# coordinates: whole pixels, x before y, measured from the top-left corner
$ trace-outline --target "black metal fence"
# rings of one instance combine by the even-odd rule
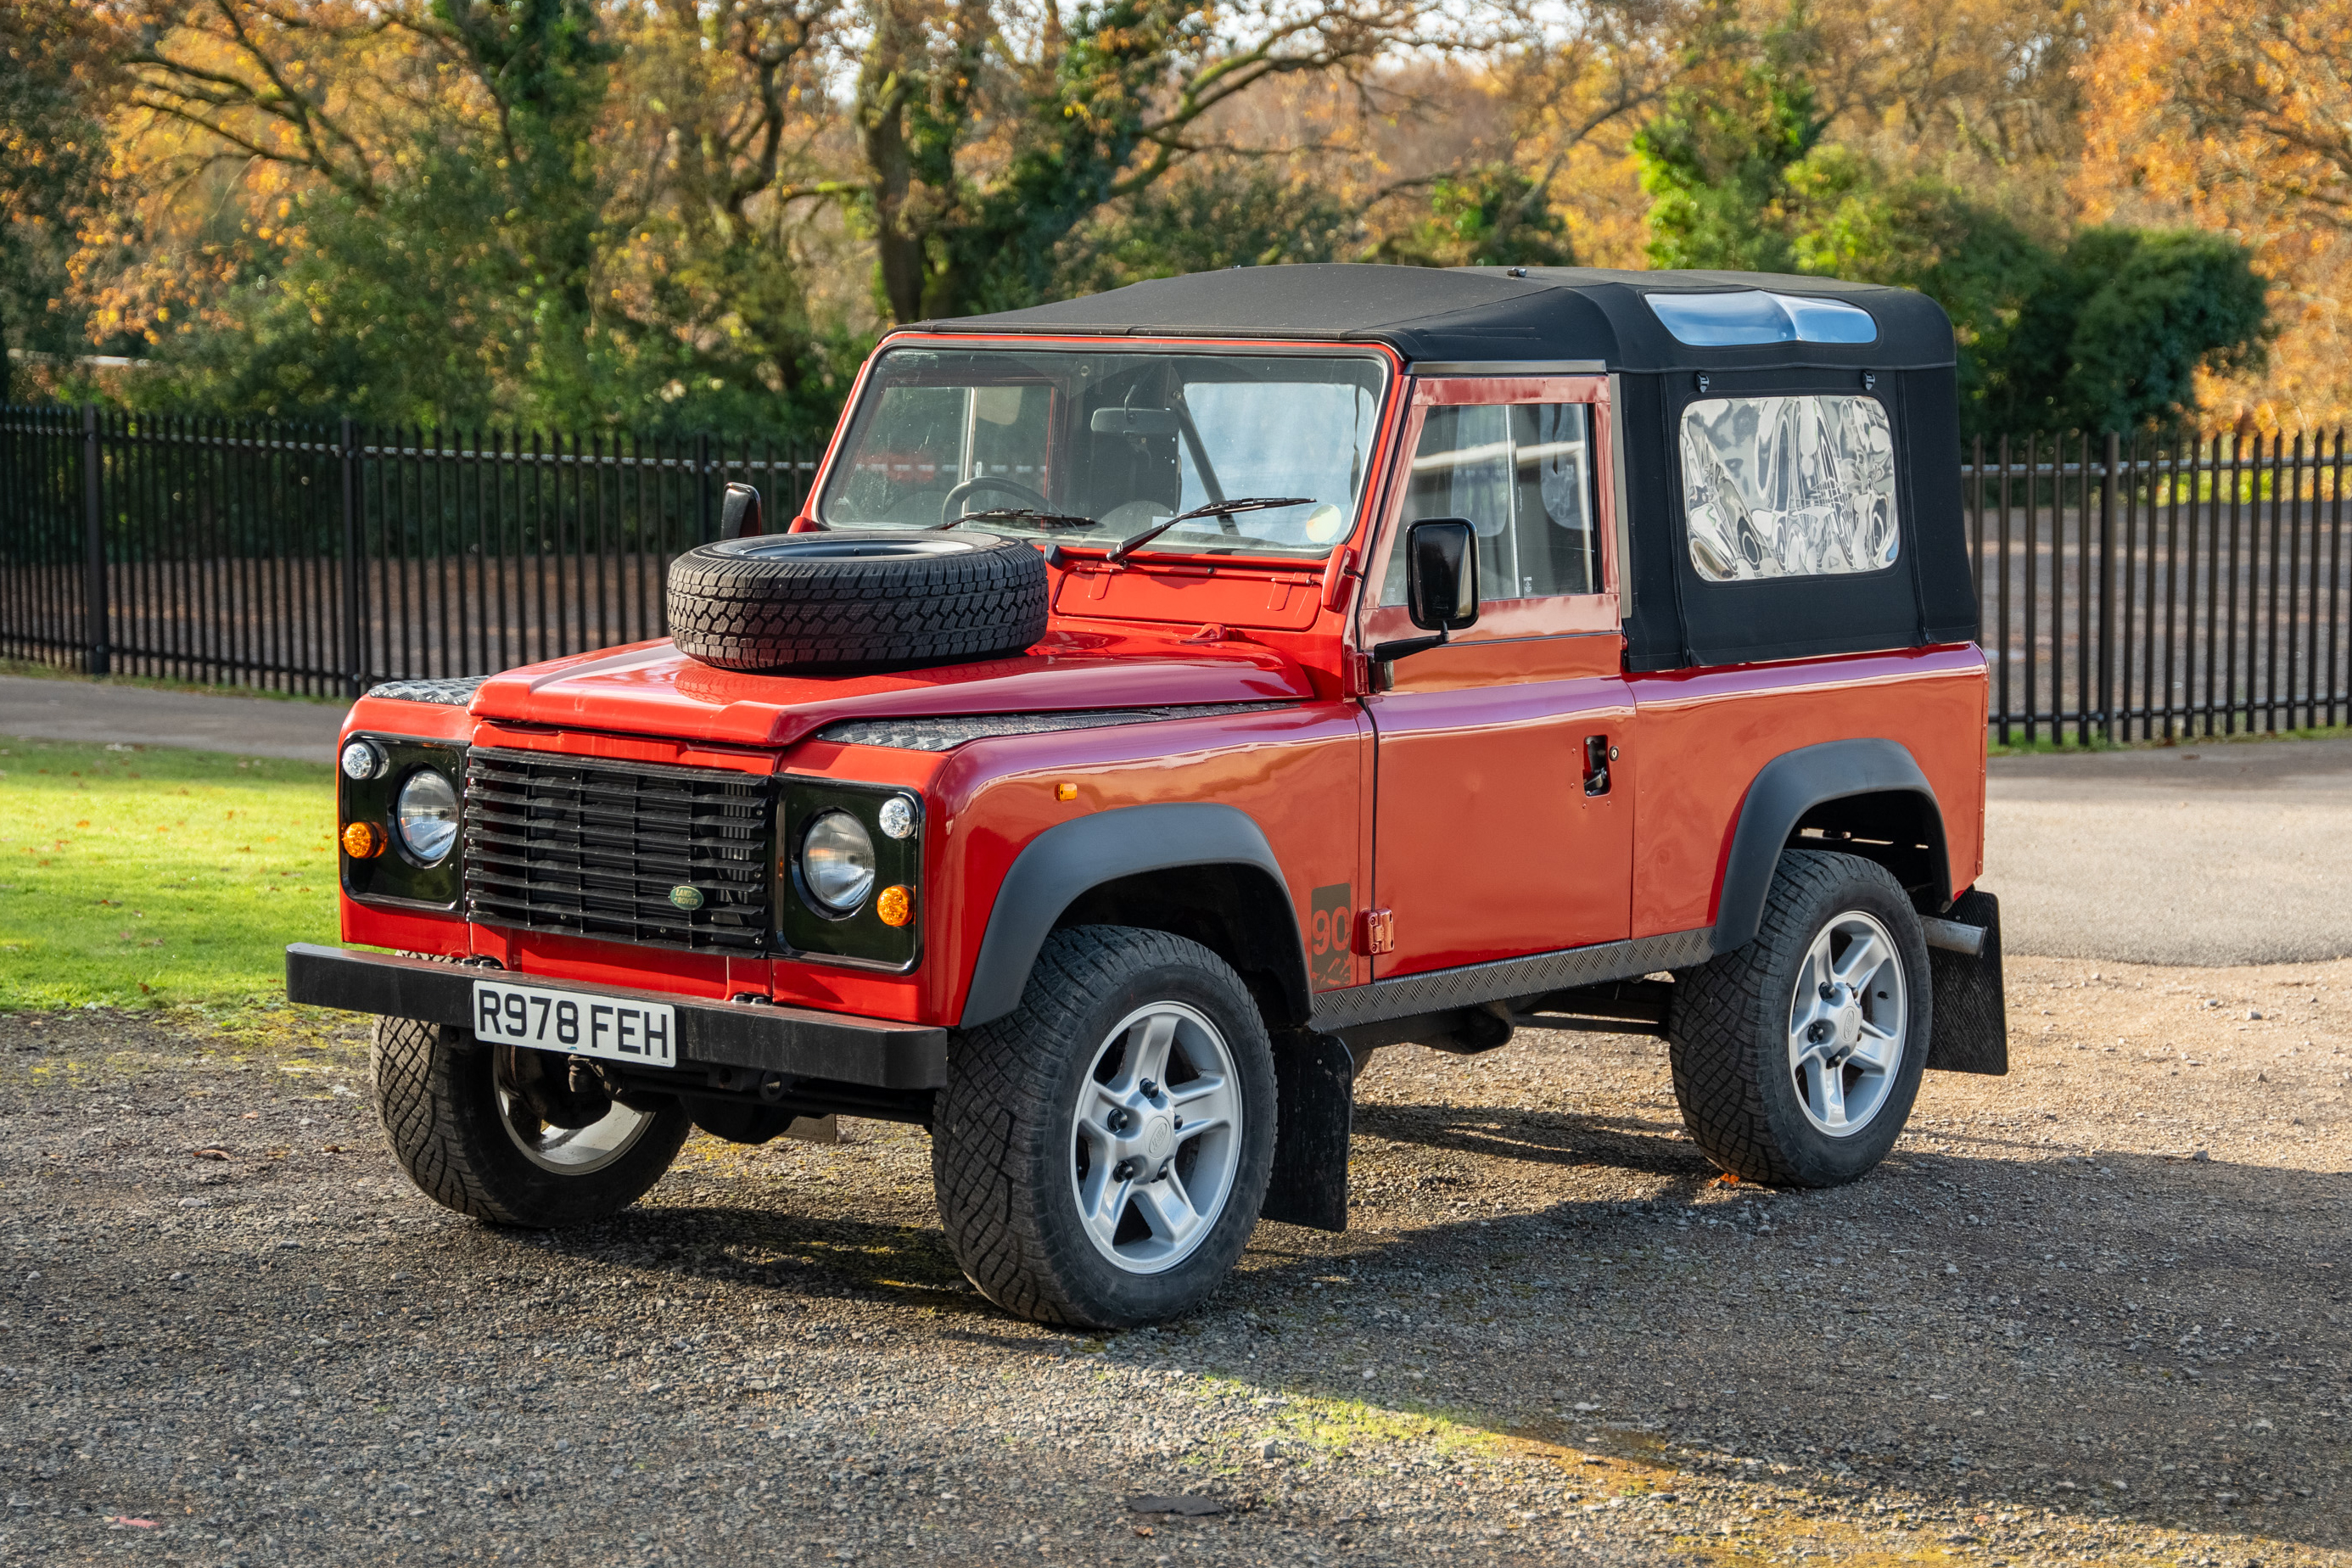
[[[2222,437],[2175,441],[2029,437],[1976,445],[1963,468],[1983,620],[1982,642],[1992,666],[1991,732],[2001,742],[2121,741],[2343,724],[2347,713],[2347,608],[2344,566],[2346,447],[2341,430],[2327,436]]]
[[[0,655],[87,669],[352,695],[382,679],[478,673],[667,633],[663,586],[669,560],[715,535],[725,484],[740,479],[759,486],[772,515],[791,516],[802,500],[818,454],[781,444],[368,428],[121,416],[93,409],[0,408]]]
[[[478,673],[666,633],[662,586],[669,560],[716,533],[724,484],[739,478],[761,488],[772,517],[791,516],[803,500],[818,455],[805,448],[753,443],[385,430],[151,417],[55,408],[0,410],[0,654],[84,668],[320,692],[355,692],[380,679]],[[2021,437],[1976,447],[1961,469],[1993,681],[1990,723],[1996,741],[2074,742],[2341,724],[2352,714],[2352,604],[2344,573],[2345,435],[2212,438],[2170,442]]]

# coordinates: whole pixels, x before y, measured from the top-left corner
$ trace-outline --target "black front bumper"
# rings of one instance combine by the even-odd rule
[[[668,1005],[675,1012],[682,1067],[730,1067],[898,1091],[936,1089],[945,1084],[946,1029],[858,1018],[785,1006],[699,1001],[674,994],[516,973],[511,977],[537,987]],[[509,972],[298,942],[287,948],[287,994],[292,1002],[461,1026],[472,1025],[473,981]]]

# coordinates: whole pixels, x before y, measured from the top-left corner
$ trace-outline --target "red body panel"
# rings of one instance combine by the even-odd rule
[[[1123,631],[1053,633],[1019,657],[935,668],[856,676],[791,676],[727,671],[684,658],[667,639],[530,666],[500,675],[483,684],[471,707],[479,718],[760,747],[783,747],[830,723],[853,719],[1038,711],[1293,699],[1313,695],[1315,688],[1293,658],[1245,641],[1204,643],[1127,628]]]
[[[1378,961],[1380,977],[1709,924],[1740,803],[1760,767],[1780,753],[1824,740],[1883,736],[1906,746],[1936,790],[1958,891],[1980,868],[1985,667],[1973,647],[1628,678],[1617,623],[1613,484],[1601,484],[1604,593],[1498,605],[1457,643],[1394,665],[1389,690],[1366,692],[1364,646],[1412,633],[1400,609],[1358,605],[1366,569],[1381,570],[1415,405],[1488,396],[1462,378],[1422,389],[1400,374],[1384,412],[1362,512],[1326,564],[1161,556],[1111,565],[1081,549],[1054,575],[1052,630],[1026,655],[971,665],[878,675],[800,677],[721,672],[654,642],[511,670],[483,684],[468,710],[362,698],[345,729],[619,759],[905,785],[925,798],[920,963],[906,975],[818,961],[726,958],[469,926],[460,917],[341,903],[345,941],[431,953],[489,956],[529,973],[714,998],[757,992],[795,1005],[931,1025],[956,1022],[1006,868],[1039,833],[1081,815],[1157,802],[1216,801],[1247,813],[1273,846],[1315,966],[1348,939],[1331,910],[1393,910],[1397,947]],[[819,742],[814,731],[845,720],[1233,703],[1281,703],[1260,712],[980,740],[938,753]],[[1583,742],[1593,734],[1619,748],[1608,795],[1584,794]],[[1603,396],[1603,383],[1551,378],[1507,395]],[[1373,980],[1374,960],[1357,955],[1322,979]]]
[[[1466,642],[1433,650],[1399,668],[1396,689],[1365,701],[1377,732],[1375,902],[1394,916],[1395,948],[1377,962],[1380,978],[1622,938],[1627,934],[1634,820],[1629,789],[1615,781],[1605,796],[1586,795],[1581,762],[1588,734],[1623,737],[1633,714],[1633,698],[1619,670],[1620,638],[1570,636],[1515,642]]]
[[[1692,670],[1630,678],[1636,707],[1633,753],[1649,759],[1638,790],[1636,841],[1643,869],[1633,895],[1633,935],[1643,936],[1710,925],[1741,804],[1758,772],[1776,756],[1805,746],[1853,737],[1884,737],[1908,749],[1933,789],[1944,821],[1954,893],[1971,886],[1981,870],[1986,666],[1980,651],[1970,646],[1722,669]]]

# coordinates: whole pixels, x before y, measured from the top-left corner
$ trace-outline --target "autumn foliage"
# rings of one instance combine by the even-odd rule
[[[2352,353],[2341,304],[2352,275],[2352,0],[0,0],[0,332],[51,392],[287,416],[808,432],[825,426],[864,348],[887,322],[1012,306],[1181,270],[1324,259],[1458,264],[1737,265],[1869,277],[1929,291],[1954,314],[1977,427],[2312,421],[2352,415]],[[97,386],[69,364],[94,352],[163,366]]]
[[[2345,0],[2181,0],[2125,8],[2114,16],[2107,43],[2087,60],[2086,154],[2077,185],[2085,209],[2096,216],[2181,221],[2245,238],[2273,289],[2279,340],[2266,377],[2222,379],[2209,390],[2208,404],[2271,426],[2334,422],[2352,414],[2352,322],[2345,319],[2352,290],[2352,4]]]

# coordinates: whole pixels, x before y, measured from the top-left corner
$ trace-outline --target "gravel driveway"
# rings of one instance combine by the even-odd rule
[[[932,1222],[923,1134],[859,1122],[844,1143],[739,1149],[698,1138],[647,1202],[614,1225],[562,1237],[491,1231],[430,1206],[390,1164],[367,1107],[362,1040],[317,1015],[261,1043],[101,1013],[0,1020],[0,1562],[151,1558],[194,1563],[801,1562],[1457,1563],[2352,1563],[2346,1085],[2352,1065],[2352,963],[2222,973],[2029,959],[2011,964],[2019,1070],[2004,1080],[1931,1075],[1910,1137],[1871,1180],[1822,1194],[1721,1185],[1680,1131],[1654,1041],[1533,1034],[1481,1058],[1386,1052],[1362,1087],[1354,1229],[1341,1237],[1262,1226],[1239,1279],[1189,1321],[1104,1341],[1010,1321],[962,1286]],[[1216,1511],[1138,1512],[1139,1496]]]

